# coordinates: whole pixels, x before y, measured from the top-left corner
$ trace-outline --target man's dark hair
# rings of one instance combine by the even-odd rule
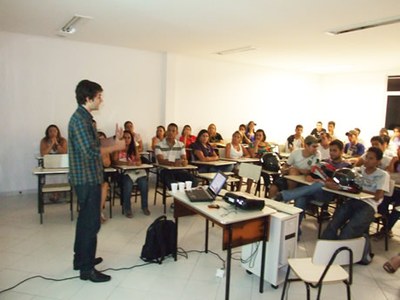
[[[80,105],[84,105],[87,101],[87,99],[85,98],[94,99],[98,93],[103,91],[102,87],[97,83],[87,80],[83,80],[78,83],[78,84],[75,91],[77,103]]]
[[[376,147],[370,147],[367,151],[367,152],[374,153],[376,157],[377,160],[381,160],[383,158],[383,154],[382,150]]]
[[[383,138],[380,136],[373,136],[370,140],[371,144],[374,140],[375,141],[381,144],[382,146],[384,143]]]
[[[299,124],[297,125],[296,125],[295,129],[302,128],[304,127],[300,124]]]
[[[331,141],[329,145],[330,146],[337,146],[340,151],[343,151],[344,147],[344,146],[343,142],[337,139],[336,139],[332,141]]]
[[[329,120],[328,125],[333,125],[334,128],[335,126],[335,122],[334,121],[330,121]]]
[[[175,123],[170,123],[169,125],[168,123],[167,129],[171,126],[176,128],[177,132],[178,130],[178,125]]]

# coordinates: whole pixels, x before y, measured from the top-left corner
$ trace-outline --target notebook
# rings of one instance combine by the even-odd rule
[[[202,189],[198,189],[188,190],[187,189],[186,194],[191,202],[209,202],[214,201],[218,194],[225,184],[227,179],[227,178],[223,173],[219,172],[217,172],[210,184],[206,190]]]
[[[43,167],[46,168],[68,168],[69,166],[68,154],[49,154],[43,156]]]

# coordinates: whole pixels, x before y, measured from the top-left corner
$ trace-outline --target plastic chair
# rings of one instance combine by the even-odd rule
[[[323,283],[328,283],[341,282],[345,283],[347,292],[347,299],[351,299],[350,287],[352,283],[353,275],[352,264],[361,261],[365,243],[365,237],[345,240],[318,240],[316,246],[313,257],[311,258],[288,258],[288,266],[281,298],[283,300],[285,296],[286,289],[288,281],[302,281],[306,284],[307,299],[310,299],[310,287],[318,289],[317,299],[320,299],[322,287]],[[289,275],[291,271],[298,277],[294,279],[289,279]],[[341,266],[342,265],[348,265],[348,271]]]
[[[239,167],[239,171],[238,173],[239,177],[243,178],[247,178],[252,180],[257,183],[261,180],[260,179],[262,167],[261,165],[257,165],[249,163],[241,163]]]

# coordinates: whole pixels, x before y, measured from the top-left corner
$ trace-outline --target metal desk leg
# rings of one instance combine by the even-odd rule
[[[263,293],[264,287],[264,280],[265,262],[265,254],[266,244],[267,226],[267,217],[264,217],[263,228],[263,232],[262,249],[261,264],[260,281],[259,292],[262,293]]]
[[[43,220],[44,204],[43,194],[42,190],[43,182],[45,179],[45,175],[38,175],[38,212],[40,215],[40,224],[43,224]]]
[[[228,300],[229,300],[230,287],[230,283],[231,263],[231,259],[232,239],[232,227],[230,224],[228,227],[228,245],[227,250],[226,269],[226,280],[225,295],[225,299]]]
[[[205,233],[206,231],[205,238],[205,253],[208,253],[208,247],[209,231],[209,223],[208,219],[206,219],[206,223],[205,226],[206,224]]]

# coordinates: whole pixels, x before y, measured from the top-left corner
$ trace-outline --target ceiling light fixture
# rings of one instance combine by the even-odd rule
[[[244,47],[229,49],[217,52],[214,54],[221,55],[227,55],[239,53],[244,52],[255,50],[257,49],[253,46],[246,46]]]
[[[393,24],[398,23],[400,22],[400,18],[398,15],[397,17],[393,17],[376,21],[372,21],[350,27],[338,29],[330,30],[326,32],[327,34],[334,35],[338,35],[352,32],[381,26]]]
[[[80,23],[83,21],[94,19],[90,16],[74,15],[71,20],[70,20],[60,29],[59,33],[63,36],[73,34],[76,32],[76,26],[78,22]]]

